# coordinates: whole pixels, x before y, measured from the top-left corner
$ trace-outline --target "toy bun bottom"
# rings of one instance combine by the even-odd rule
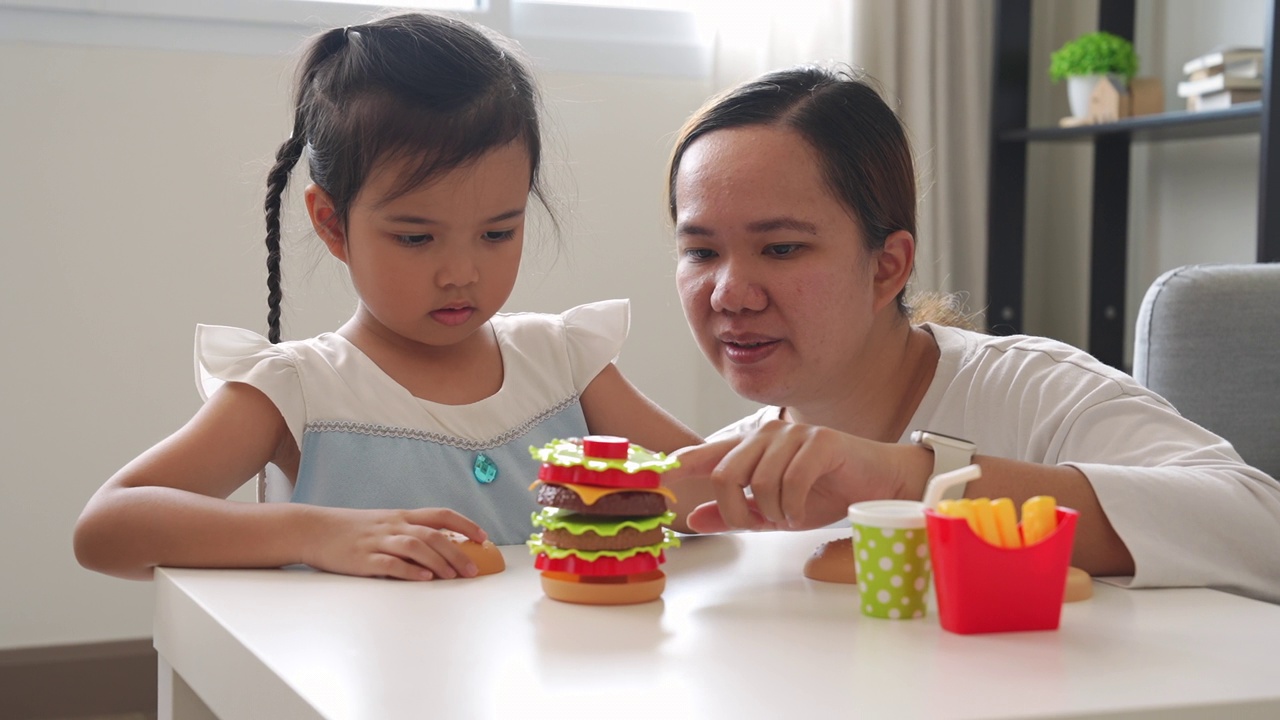
[[[821,544],[805,563],[802,574],[811,579],[824,582],[856,584],[857,580],[852,538],[845,537]]]
[[[543,572],[541,583],[547,597],[562,602],[593,605],[623,605],[644,603],[659,599],[665,588],[665,574],[659,570],[628,577],[626,582],[596,582],[584,581],[575,576],[564,573]]]
[[[1093,588],[1091,576],[1081,569],[1074,567],[1069,567],[1064,592],[1064,603],[1076,602],[1091,598],[1093,594]]]
[[[495,574],[505,570],[505,560],[498,547],[491,540],[480,543],[465,539],[455,541],[458,547],[477,567],[477,576]]]

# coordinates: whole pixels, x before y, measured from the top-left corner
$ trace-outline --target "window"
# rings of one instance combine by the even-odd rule
[[[482,9],[479,0],[397,0],[395,6],[406,9],[421,9],[455,11],[477,11]],[[324,2],[354,5],[363,5],[379,7],[384,7],[389,4],[382,0],[315,0],[319,2]]]
[[[381,11],[386,2],[375,0],[0,0],[0,40],[49,42],[248,54],[289,54],[318,29],[363,22]],[[699,31],[693,12],[669,7],[680,5],[676,0],[572,0],[568,2],[531,2],[523,0],[386,0],[399,6],[437,9],[465,15],[519,41],[541,70],[622,74],[706,77],[710,70],[711,44]]]
[[[624,9],[665,10],[684,10],[697,3],[686,0],[545,0],[549,4],[606,7]]]

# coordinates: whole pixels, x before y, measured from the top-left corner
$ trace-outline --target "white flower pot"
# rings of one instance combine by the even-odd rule
[[[1067,81],[1068,99],[1072,115],[1078,118],[1088,117],[1089,111],[1090,99],[1097,82],[1104,76],[1101,74],[1090,74],[1092,75],[1068,76]],[[1127,87],[1124,77],[1116,74],[1110,74],[1111,79],[1123,88]]]

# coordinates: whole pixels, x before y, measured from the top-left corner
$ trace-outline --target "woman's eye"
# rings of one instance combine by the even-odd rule
[[[419,235],[396,235],[395,238],[402,245],[411,247],[423,245],[431,241],[434,236],[427,234],[421,234]]]
[[[711,259],[715,257],[715,252],[706,248],[687,248],[682,251],[682,255],[686,258],[692,261],[703,261]]]
[[[507,229],[509,230],[493,231],[489,231],[484,234],[485,240],[492,242],[500,242],[513,238],[515,233],[514,229]]]
[[[774,257],[787,257],[792,255],[799,251],[802,246],[798,244],[775,244],[765,247],[764,254]]]

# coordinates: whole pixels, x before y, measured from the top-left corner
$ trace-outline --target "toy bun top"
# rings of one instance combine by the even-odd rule
[[[857,583],[856,572],[856,564],[853,552],[852,537],[845,537],[827,542],[819,546],[805,563],[803,569],[803,574],[810,579],[826,582],[852,584]]]
[[[505,570],[505,560],[499,548],[492,542],[487,540],[482,543],[478,543],[458,534],[451,534],[450,540],[455,543],[458,547],[477,567],[477,576],[495,574]]]

